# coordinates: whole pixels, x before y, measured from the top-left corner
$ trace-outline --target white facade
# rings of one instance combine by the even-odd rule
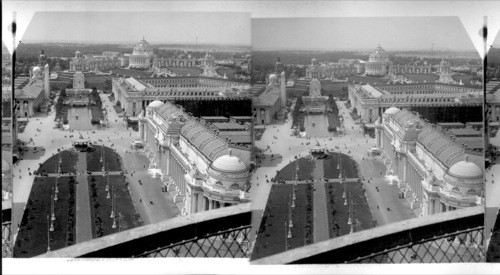
[[[154,58],[155,56],[153,53],[153,48],[144,38],[134,47],[133,52],[129,57],[129,67],[132,68],[148,69],[148,68],[152,67]]]
[[[146,109],[146,114],[140,114],[140,138],[146,142],[149,153],[152,157],[150,167],[160,169],[161,177],[166,190],[171,193],[183,216],[194,213],[251,201],[248,191],[250,175],[250,159],[251,147],[232,144],[221,138],[209,129],[208,125],[191,117],[170,102],[153,101]]]
[[[424,216],[482,204],[484,199],[483,182],[483,174],[484,158],[482,154],[470,151],[458,144],[431,125],[420,119],[410,111],[391,107],[385,111],[382,117],[376,124],[376,136],[377,146],[387,154],[388,159],[386,163],[398,180],[398,186],[414,211]]]

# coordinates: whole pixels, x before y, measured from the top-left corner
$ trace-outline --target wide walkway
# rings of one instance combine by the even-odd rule
[[[78,160],[76,164],[76,170],[77,174],[76,181],[77,182],[76,187],[76,243],[79,243],[93,239],[92,238],[92,227],[90,205],[89,187],[86,170],[87,170],[87,164],[86,153],[78,152]]]
[[[322,180],[324,177],[324,171],[323,160],[316,160],[316,165],[313,172],[314,177],[313,178],[315,182],[314,184],[313,201],[313,211],[314,215],[313,226],[313,230],[314,242],[320,242],[329,239],[329,226],[328,222],[327,201],[326,191],[324,182]]]

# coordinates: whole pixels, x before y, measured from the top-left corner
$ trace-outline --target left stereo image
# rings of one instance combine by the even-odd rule
[[[240,258],[249,256],[251,216],[249,188],[254,163],[250,73],[250,13],[160,12],[39,12],[34,15],[14,52],[10,52],[2,45],[3,75],[2,107],[2,162],[3,256],[19,258],[36,257],[47,258],[102,257],[215,257]]]

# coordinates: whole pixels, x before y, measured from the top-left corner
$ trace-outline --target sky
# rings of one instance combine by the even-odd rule
[[[144,36],[149,43],[182,44],[195,44],[197,36],[199,44],[239,45],[250,46],[250,13],[228,13],[216,12],[212,13],[194,12],[58,12],[37,12],[31,21],[22,39],[23,43],[38,42],[95,42],[102,43],[125,42],[137,42]]]
[[[305,50],[363,50],[376,48],[380,44],[385,50],[419,50],[423,49],[430,50],[434,43],[434,50],[475,50],[472,42],[458,17],[339,17],[335,18],[262,18],[252,20],[252,46],[254,50],[277,50],[282,49]]]

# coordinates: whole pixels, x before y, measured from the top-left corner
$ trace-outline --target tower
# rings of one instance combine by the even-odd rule
[[[45,64],[44,69],[44,83],[45,99],[49,99],[51,90],[50,89],[50,75],[49,64]]]
[[[38,59],[39,65],[40,67],[44,67],[47,63],[47,58],[44,53],[44,51],[42,48]]]
[[[282,71],[280,77],[280,89],[281,105],[282,107],[286,107],[287,100],[286,89],[286,78],[285,73],[286,72]]]

